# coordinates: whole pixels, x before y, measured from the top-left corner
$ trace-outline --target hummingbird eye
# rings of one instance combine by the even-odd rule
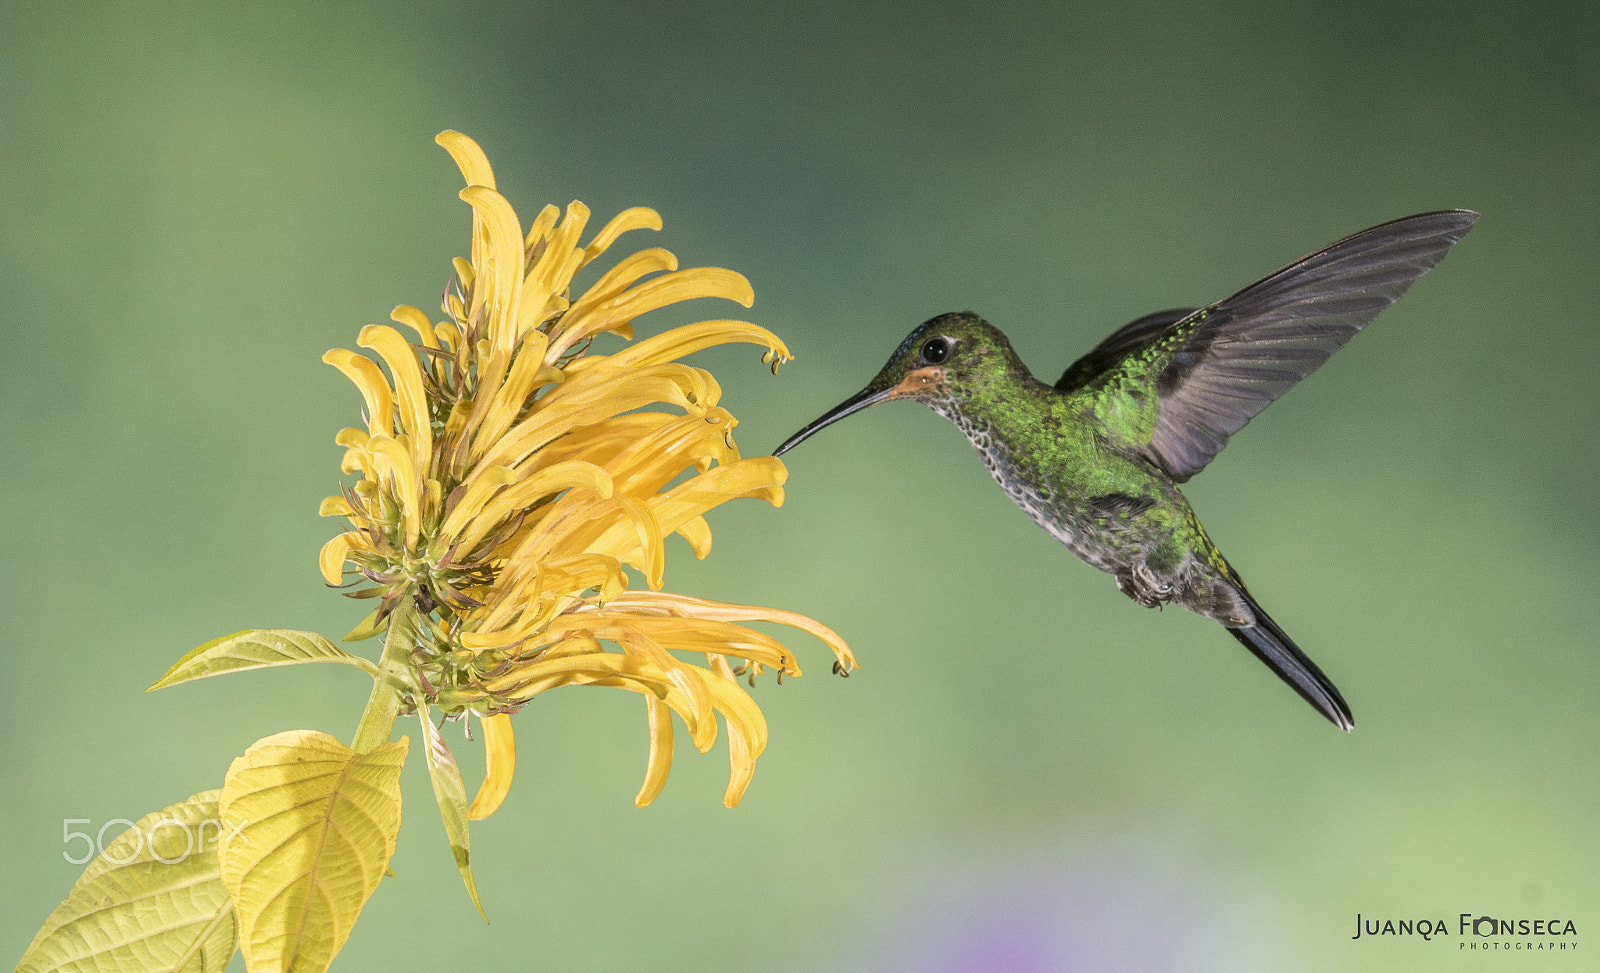
[[[941,336],[927,340],[921,350],[921,358],[929,364],[937,365],[947,360],[952,349],[952,341],[947,337]]]

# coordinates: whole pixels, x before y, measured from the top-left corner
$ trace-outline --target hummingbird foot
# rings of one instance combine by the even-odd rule
[[[1173,583],[1157,577],[1145,563],[1139,563],[1130,570],[1116,572],[1115,576],[1119,590],[1133,600],[1147,608],[1159,608],[1175,597],[1175,587]]]

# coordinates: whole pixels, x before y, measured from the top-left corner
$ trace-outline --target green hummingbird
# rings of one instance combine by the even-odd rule
[[[935,316],[912,331],[867,386],[793,435],[772,453],[780,456],[824,427],[876,403],[897,399],[919,400],[960,427],[1006,494],[1040,526],[1087,563],[1112,575],[1121,591],[1147,608],[1173,603],[1215,620],[1336,726],[1351,730],[1352,712],[1335,686],[1259,605],[1233,567],[1211,541],[1178,486],[1200,471],[1251,418],[1314,370],[1436,265],[1468,232],[1479,214],[1463,209],[1413,215],[1357,233],[1292,263],[1209,306],[1147,314],[1116,331],[1071,366],[1052,387],[1031,376],[1003,333],[972,312]]]

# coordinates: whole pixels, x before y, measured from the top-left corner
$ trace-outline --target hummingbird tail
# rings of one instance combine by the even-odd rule
[[[1353,718],[1350,709],[1335,686],[1313,661],[1305,655],[1241,585],[1238,590],[1255,615],[1256,625],[1229,629],[1236,639],[1253,653],[1330,721],[1347,732],[1353,728]]]

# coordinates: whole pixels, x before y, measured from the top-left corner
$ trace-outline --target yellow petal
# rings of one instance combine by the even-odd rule
[[[809,633],[828,645],[841,663],[853,669],[859,667],[850,648],[837,632],[807,616],[779,609],[730,604],[663,592],[628,591],[608,603],[607,611],[641,613],[650,612],[734,622],[763,621],[786,625]]]
[[[736,272],[720,268],[694,268],[657,276],[633,288],[617,299],[607,302],[580,316],[569,315],[559,336],[552,339],[550,354],[558,357],[587,337],[614,329],[649,311],[683,301],[705,297],[724,297],[748,307],[753,304],[754,294],[748,280]]]
[[[426,315],[419,309],[409,305],[399,305],[391,313],[390,318],[398,323],[407,325],[417,332],[424,346],[431,348],[439,348],[438,338],[434,328]]]
[[[341,534],[333,538],[324,545],[319,554],[319,565],[321,572],[328,584],[337,586],[343,582],[343,565],[351,552],[360,550],[371,551],[370,541],[363,533],[351,531]]]
[[[554,503],[555,508],[523,544],[507,555],[509,561],[537,564],[554,557],[570,557],[585,553],[604,554],[638,569],[658,588],[664,567],[664,534],[645,504],[631,497],[614,496],[609,499],[590,499],[586,496],[569,494]]]
[[[629,497],[612,497],[614,502],[619,503],[637,531],[638,545],[619,559],[634,566],[646,575],[647,582],[653,589],[659,589],[663,582],[665,554],[664,543],[664,533],[656,519],[644,504]]]
[[[437,135],[435,141],[448,151],[458,166],[468,187],[481,186],[494,189],[496,184],[492,170],[484,153],[475,141],[460,133],[448,130]],[[473,220],[471,264],[480,268],[484,266],[491,248],[485,218],[475,210]],[[464,278],[463,287],[470,287],[472,281]]]
[[[353,517],[354,513],[347,500],[342,496],[328,496],[322,501],[319,507],[319,516],[336,516]]]
[[[602,497],[610,497],[613,489],[611,477],[602,468],[583,461],[568,461],[534,473],[505,489],[485,503],[474,524],[463,528],[462,538],[463,552],[469,551],[492,530],[515,512],[548,495],[572,488],[586,489]]]
[[[404,430],[411,448],[412,466],[418,472],[430,469],[433,445],[430,413],[420,365],[416,354],[401,334],[392,327],[381,325],[370,325],[363,328],[358,337],[358,344],[376,351],[385,361],[393,378]]]
[[[481,465],[517,466],[531,454],[575,430],[654,403],[668,403],[689,412],[697,412],[716,404],[710,395],[711,390],[698,370],[675,364],[655,366],[632,376],[626,382],[606,381],[592,382],[582,388],[582,392],[558,401],[558,396],[579,380],[570,378],[544,396],[546,404],[515,425],[478,460]],[[594,370],[583,372],[579,379],[588,379]]]
[[[341,472],[346,474],[361,473],[365,479],[370,480],[377,476],[370,466],[368,451],[364,444],[350,447],[341,459]]]
[[[416,469],[412,466],[411,451],[400,441],[388,436],[374,435],[368,441],[368,455],[382,471],[388,474],[387,480],[400,500],[402,515],[405,521],[407,549],[414,550],[419,536],[422,516],[421,489]]]
[[[539,453],[542,461],[550,463],[579,458],[603,467],[637,441],[663,427],[682,420],[680,415],[660,412],[636,412],[588,424],[543,447]]]
[[[472,263],[468,260],[460,257],[454,257],[451,262],[461,287],[464,291],[472,288],[475,278],[475,274]]]
[[[602,254],[625,232],[638,229],[647,229],[659,231],[662,227],[662,220],[655,210],[644,207],[633,207],[618,214],[597,234],[585,249],[583,261],[586,264]]]
[[[501,194],[482,186],[470,186],[460,192],[460,196],[482,220],[487,238],[487,250],[482,260],[474,258],[474,267],[480,276],[474,288],[474,299],[486,301],[489,308],[489,338],[491,347],[507,355],[515,347],[518,337],[514,329],[522,285],[524,253],[522,232],[514,210]]]
[[[503,584],[551,559],[595,552],[585,541],[588,533],[604,530],[617,520],[619,512],[611,501],[587,492],[569,491],[538,513],[535,523],[526,526],[509,545],[493,553],[507,562],[496,584],[497,590]]]
[[[473,398],[465,420],[460,424],[457,442],[467,442],[467,455],[457,466],[481,465],[484,453],[496,445],[504,436],[494,439],[476,434],[484,420],[497,402],[496,395],[480,394]],[[478,384],[479,389],[500,389],[512,364],[512,352],[496,350],[487,340],[477,342]],[[453,420],[465,403],[457,403],[452,412]],[[514,464],[493,462],[485,465],[512,465]]]
[[[614,558],[596,554],[583,554],[576,557],[549,561],[542,565],[541,594],[550,597],[573,595],[592,589],[600,589],[599,600],[603,603],[614,598],[625,590],[627,582],[620,563]]]
[[[699,350],[724,343],[744,343],[763,346],[783,360],[792,360],[792,356],[784,343],[768,330],[744,321],[732,320],[711,320],[674,328],[638,342],[610,357],[612,366],[631,367],[678,359]]]
[[[455,353],[460,343],[460,331],[450,321],[441,321],[435,325],[434,329],[442,348],[448,352]]]
[[[732,446],[728,432],[736,422],[725,410],[715,407],[702,416],[690,415],[640,438],[612,459],[608,466],[618,490],[637,496],[653,495],[683,471],[693,466],[708,468],[714,463],[727,463],[739,459],[737,449]]]
[[[467,481],[466,489],[461,499],[446,517],[440,530],[440,538],[447,543],[454,544],[462,527],[472,521],[495,491],[516,481],[518,475],[509,468],[497,466],[478,471]],[[459,555],[470,553],[470,548],[458,551]]]
[[[564,297],[572,275],[581,263],[582,252],[576,249],[577,241],[588,219],[589,209],[578,200],[568,205],[565,220],[548,236],[548,243],[535,264],[527,269],[518,317],[519,334],[540,323],[553,298]]]
[[[687,520],[731,499],[750,496],[766,499],[775,506],[782,506],[782,486],[787,474],[782,462],[775,457],[746,458],[708,471],[680,484],[667,493],[654,496],[647,501],[664,533],[674,532]]]
[[[535,661],[519,665],[509,672],[491,679],[487,684],[488,691],[522,702],[547,689],[580,681],[617,678],[628,680],[639,691],[658,698],[666,697],[672,689],[661,670],[646,658],[614,652],[586,652],[572,655],[541,654]],[[558,649],[564,645],[599,644],[588,638],[566,638],[551,648]]]
[[[645,632],[623,620],[602,618],[583,613],[563,615],[552,622],[546,634],[552,637],[566,637],[577,634],[616,643],[629,652],[638,654],[658,668],[672,686],[682,693],[684,701],[684,719],[696,746],[702,753],[714,743],[716,731],[708,685],[716,680],[713,674],[701,668],[689,665],[674,657]]]
[[[754,772],[756,759],[764,751],[767,741],[767,724],[758,706],[732,679],[714,675],[705,681],[713,699],[715,708],[722,713],[727,724],[730,767],[730,780],[724,796],[724,806],[731,808],[737,806],[749,784]]]
[[[538,242],[546,238],[560,216],[560,209],[552,204],[546,204],[531,225],[525,239],[525,248],[531,248]]]
[[[615,299],[646,274],[678,270],[678,259],[669,251],[659,248],[649,248],[632,254],[622,259],[585,292],[572,306],[571,315],[580,317],[588,314],[596,307]]]
[[[540,404],[537,418],[546,421],[565,419],[582,424],[608,417],[641,405],[660,402],[676,405],[685,411],[703,415],[720,398],[720,388],[707,371],[678,363],[661,363],[633,368],[612,367],[602,356],[589,356],[600,363],[575,373],[569,366],[561,384],[547,393]]]
[[[613,611],[614,604],[602,610],[574,612],[567,617],[587,619],[591,631],[598,632],[626,628],[644,635],[667,650],[717,654],[754,661],[796,676],[802,674],[788,649],[780,642],[770,636],[731,622],[700,617],[669,616],[651,613],[630,613],[625,602],[622,609]]]
[[[559,380],[561,373],[544,365],[543,357],[548,339],[543,333],[535,331],[526,334],[505,381],[491,394],[492,401],[475,433],[475,437],[492,442],[500,438],[526,405],[534,390],[542,381]]]
[[[486,156],[476,142],[471,138],[453,130],[447,130],[436,136],[435,141],[450,154],[458,166],[468,186],[484,186],[492,189],[496,187],[492,170]]]
[[[501,804],[509,791],[515,768],[515,739],[509,716],[504,713],[483,717],[480,722],[486,754],[486,775],[467,813],[471,820],[481,820],[492,814]]]
[[[712,544],[712,535],[707,521],[702,517],[697,516],[688,519],[679,525],[676,532],[687,541],[697,559],[703,559],[709,554]]]
[[[388,435],[393,434],[393,392],[376,363],[362,355],[341,348],[330,350],[323,355],[322,360],[338,369],[357,386],[365,401],[368,428],[373,432]]]
[[[648,806],[660,793],[666,782],[671,765],[673,750],[673,732],[670,707],[660,699],[646,696],[646,701],[649,736],[649,750],[646,773],[642,786],[635,799],[636,805],[642,808]]]

